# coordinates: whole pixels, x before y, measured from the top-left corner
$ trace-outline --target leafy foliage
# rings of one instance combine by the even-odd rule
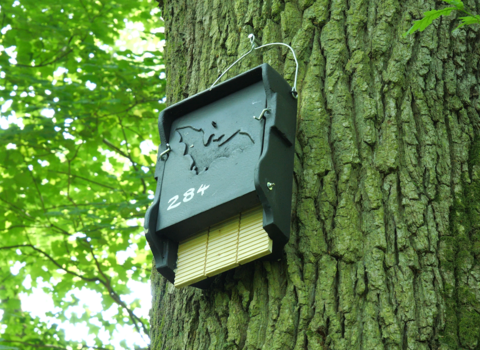
[[[434,20],[443,15],[450,15],[451,12],[457,8],[454,7],[449,7],[439,10],[434,10],[425,12],[424,17],[422,20],[417,21],[416,20],[414,24],[404,35],[412,34],[417,31],[424,31]]]
[[[139,219],[143,216],[153,190],[152,175],[156,152],[141,154],[142,141],[151,140],[158,145],[156,126],[157,112],[162,109],[165,84],[161,47],[163,34],[153,29],[162,26],[154,0],[101,0],[17,0],[2,2],[0,14],[1,29],[0,46],[0,102],[3,115],[0,119],[0,235],[0,309],[4,311],[0,333],[0,345],[24,349],[47,347],[80,349],[87,346],[66,341],[58,323],[67,320],[64,310],[79,303],[68,294],[70,290],[85,288],[101,293],[104,311],[115,306],[119,311],[114,317],[116,324],[131,324],[146,338],[148,333],[146,320],[134,314],[141,301],[125,302],[124,296],[131,293],[125,282],[131,280],[146,281],[150,261]],[[20,293],[31,293],[31,288],[23,282],[29,277],[33,287],[47,281],[56,308],[51,312],[58,322],[47,324],[21,310]],[[72,316],[68,321],[88,324],[91,334],[97,334],[102,327],[112,334],[115,324],[87,310],[80,316]],[[144,27],[144,35],[127,43],[126,26],[141,22]],[[142,52],[135,52],[125,47],[140,44],[151,46]],[[134,250],[134,257],[122,261],[117,253]],[[94,345],[111,349],[96,336]],[[16,276],[12,272],[14,263],[23,267]]]
[[[413,26],[405,33],[402,35],[407,36],[408,34],[412,34],[418,31],[423,32],[433,21],[441,16],[446,16],[450,15],[452,11],[457,11],[465,13],[469,16],[460,17],[461,23],[454,29],[458,29],[466,25],[480,24],[480,15],[474,15],[466,11],[463,2],[460,0],[442,0],[449,4],[455,6],[441,9],[428,11],[424,13],[424,18],[418,21],[415,21]]]
[[[471,16],[460,17],[460,20],[463,22],[459,24],[456,29],[458,29],[466,25],[479,24],[480,24],[480,15],[469,15]]]

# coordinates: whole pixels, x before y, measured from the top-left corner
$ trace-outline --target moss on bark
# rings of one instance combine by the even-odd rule
[[[153,270],[152,276],[153,306],[151,324],[153,349],[480,349],[480,128],[479,70],[480,48],[478,28],[466,27],[452,34],[454,16],[440,19],[422,33],[405,38],[401,36],[423,12],[442,5],[434,1],[360,0],[202,0],[165,0],[163,5],[166,33],[167,102],[174,103],[208,87],[224,69],[249,48],[247,35],[252,32],[263,42],[281,41],[293,45],[300,62],[298,124],[295,165],[295,189],[291,239],[285,249],[285,258],[278,262],[254,262],[218,276],[212,289],[204,292],[190,287],[177,291]],[[274,47],[251,55],[229,73],[229,78],[266,61],[292,83],[295,69],[293,58],[286,49]],[[480,4],[472,0],[465,2],[472,11],[480,12]]]

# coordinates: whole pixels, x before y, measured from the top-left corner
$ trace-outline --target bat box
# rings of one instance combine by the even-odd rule
[[[266,63],[249,71],[173,105],[160,112],[158,127],[161,141],[155,172],[157,183],[153,203],[147,211],[145,219],[145,234],[154,255],[157,270],[177,287],[192,285],[201,288],[207,288],[214,275],[259,258],[270,259],[279,259],[290,234],[290,225],[297,101],[291,94],[291,88],[281,75]]]

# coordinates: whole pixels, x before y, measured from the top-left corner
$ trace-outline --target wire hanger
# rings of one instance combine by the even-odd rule
[[[296,65],[294,85],[291,91],[292,96],[297,100],[298,94],[297,89],[296,89],[299,65],[294,51],[292,47],[287,44],[283,43],[268,43],[257,47],[257,42],[254,34],[249,34],[248,38],[249,38],[251,45],[251,49],[244,54],[227,68],[215,81],[208,90],[211,90],[222,77],[235,65],[255,50],[257,50],[268,46],[279,45],[288,47],[291,51],[293,55]]]

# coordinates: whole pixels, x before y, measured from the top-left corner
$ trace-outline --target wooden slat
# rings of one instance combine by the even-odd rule
[[[205,273],[209,277],[216,275],[222,272],[238,266],[236,259],[238,244],[239,222],[239,215],[234,217],[219,224],[212,226],[209,231],[207,256]]]
[[[175,287],[179,288],[185,286],[198,282],[206,278],[205,273],[205,266],[208,236],[208,231],[205,231],[197,235],[184,241],[179,243],[177,266],[175,280]]]
[[[239,243],[237,257],[237,262],[240,264],[244,264],[272,253],[272,241],[266,232],[263,228],[263,211],[262,207],[258,207],[241,214],[240,220]]]

